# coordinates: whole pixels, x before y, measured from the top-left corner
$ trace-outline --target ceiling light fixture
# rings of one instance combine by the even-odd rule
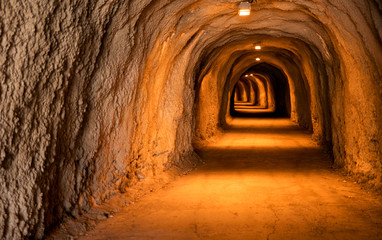
[[[240,2],[239,5],[239,15],[242,16],[246,16],[250,15],[251,5],[251,3],[249,2]]]
[[[256,45],[255,48],[257,50],[261,50],[261,46],[260,45]]]
[[[248,77],[248,75],[245,75],[245,77]]]
[[[260,58],[256,58],[256,61],[260,61],[261,59]]]
[[[243,1],[239,3],[239,10],[238,14],[241,16],[249,16],[251,11],[251,5],[253,2],[253,1],[257,2],[257,0],[249,0],[247,1]]]

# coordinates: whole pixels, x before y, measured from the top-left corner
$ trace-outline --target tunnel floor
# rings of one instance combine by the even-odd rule
[[[363,189],[357,184],[331,168],[331,161],[311,139],[310,133],[298,127],[288,119],[259,119],[237,118],[232,121],[232,127],[212,144],[197,150],[206,163],[186,176],[178,179],[165,188],[144,197],[134,204],[127,207],[113,217],[102,222],[80,239],[290,239],[382,239],[382,202],[380,197]]]

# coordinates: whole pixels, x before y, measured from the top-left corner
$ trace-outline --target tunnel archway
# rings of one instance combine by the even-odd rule
[[[285,117],[290,117],[291,106],[290,99],[290,92],[288,80],[283,72],[277,68],[269,64],[265,63],[261,63],[255,65],[244,72],[241,77],[234,86],[232,92],[236,96],[240,91],[242,91],[243,87],[237,84],[247,81],[254,81],[252,80],[248,80],[254,77],[254,75],[258,75],[262,76],[267,75],[270,80],[267,88],[272,89],[270,92],[270,98],[273,98],[276,103],[273,109],[273,107],[260,110],[252,107],[252,111],[244,111],[239,112],[234,110],[237,108],[237,101],[236,97],[234,102],[229,102],[229,109],[231,116],[245,116],[250,117],[252,112],[252,117],[256,117],[256,113],[264,113],[264,110],[270,110],[268,111],[272,116]],[[251,96],[251,92],[249,87],[245,95],[247,99],[247,95],[255,99],[256,95]],[[258,93],[258,99],[260,95],[267,95],[264,88],[262,88],[262,91]],[[266,102],[264,105],[268,106],[268,99],[265,98]],[[249,106],[252,104],[245,104]]]
[[[263,88],[260,88],[254,77],[254,79],[249,78],[249,76],[253,77],[253,74],[250,75],[247,75],[247,77],[238,79],[238,82],[243,82],[248,86],[247,91],[247,96],[249,96],[248,101],[244,103],[238,103],[236,99],[236,95],[234,105],[238,106],[243,105],[252,106],[256,106],[260,105],[260,97],[265,94],[262,92]],[[232,94],[237,94],[237,87],[238,89],[237,83],[236,83],[232,91],[233,91]]]
[[[42,238],[46,232],[68,216],[77,217],[114,196],[159,178],[171,179],[172,174],[192,169],[198,162],[194,143],[210,142],[230,124],[234,110],[234,86],[246,71],[254,76],[242,81],[250,97],[252,88],[259,105],[275,111],[281,116],[289,116],[293,122],[311,131],[313,140],[333,155],[334,163],[359,180],[379,190],[382,186],[382,88],[381,3],[375,0],[331,1],[327,0],[311,1],[292,0],[288,1],[251,1],[250,15],[243,17],[238,15],[239,1],[206,1],[117,0],[113,1],[38,1],[25,4],[19,1],[4,1],[0,10],[2,18],[2,44],[0,98],[0,239]]]

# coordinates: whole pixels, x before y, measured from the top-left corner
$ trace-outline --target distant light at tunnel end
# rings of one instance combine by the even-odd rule
[[[238,12],[240,16],[249,16],[250,14],[251,7],[251,3],[247,2],[240,2],[239,5],[239,12]]]
[[[258,61],[262,60],[259,58],[254,59],[257,61]]]

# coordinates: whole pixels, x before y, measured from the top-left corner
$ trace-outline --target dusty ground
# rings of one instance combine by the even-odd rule
[[[180,178],[165,188],[146,196],[136,203],[129,206],[113,217],[102,222],[80,239],[235,239],[382,239],[382,205],[381,198],[362,189],[360,185],[348,179],[331,168],[331,161],[312,141],[309,133],[296,126],[287,119],[234,119],[230,130],[214,143],[200,150],[200,154],[206,163],[197,170],[184,177]]]

